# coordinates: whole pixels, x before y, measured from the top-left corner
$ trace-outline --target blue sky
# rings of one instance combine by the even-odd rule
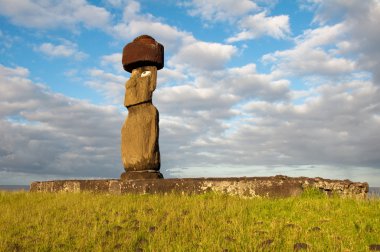
[[[380,20],[380,0],[361,1],[321,0],[278,1],[271,0],[251,1],[197,1],[140,1],[118,0],[87,1],[83,0],[60,1],[0,0],[0,184],[27,184],[35,180],[79,178],[117,178],[123,171],[120,155],[120,130],[128,111],[123,107],[124,85],[130,75],[122,69],[121,54],[123,46],[142,34],[151,35],[165,47],[165,67],[158,72],[158,83],[153,100],[160,113],[160,130],[161,170],[165,177],[258,176],[272,176],[277,175],[321,177],[369,182],[370,186],[380,186],[380,38],[377,31]]]

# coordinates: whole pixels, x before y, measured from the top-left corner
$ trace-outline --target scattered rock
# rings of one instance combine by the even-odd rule
[[[153,208],[149,208],[145,210],[145,213],[150,214],[151,214],[155,211],[154,210]]]
[[[259,235],[267,234],[268,232],[269,231],[261,230],[257,230],[253,232]]]
[[[134,226],[130,229],[133,231],[137,231],[141,228],[138,226]]]
[[[369,250],[372,251],[380,251],[380,244],[373,244],[369,245]]]
[[[263,248],[267,248],[275,241],[273,239],[269,239],[264,241],[263,241],[260,246]]]
[[[296,225],[292,223],[289,223],[285,225],[285,227],[290,228],[295,228],[296,226]]]
[[[316,226],[317,227],[313,227],[309,230],[312,231],[319,231],[322,229],[320,227]]]
[[[137,220],[132,220],[131,223],[131,229],[134,231],[138,231],[140,228],[140,222]]]
[[[225,239],[226,241],[231,242],[235,241],[236,239],[234,237],[230,236],[226,236]]]
[[[9,243],[11,244],[7,244],[7,249],[10,249],[7,251],[13,251],[17,252],[19,251],[23,251],[23,249],[21,245],[17,243]]]
[[[156,227],[155,226],[151,226],[150,228],[149,226],[149,232],[152,233],[156,231]]]
[[[297,251],[305,249],[308,249],[308,245],[305,243],[295,243],[294,246],[294,250]]]
[[[118,225],[113,228],[115,231],[119,231],[123,228],[122,227]]]
[[[365,231],[370,233],[373,232],[373,227],[372,226],[367,224],[365,227]]]
[[[141,237],[137,240],[137,244],[139,245],[143,245],[141,246],[148,244],[148,240],[146,238],[142,237]]]
[[[32,230],[38,229],[37,228],[37,226],[33,225],[28,226],[28,228]]]

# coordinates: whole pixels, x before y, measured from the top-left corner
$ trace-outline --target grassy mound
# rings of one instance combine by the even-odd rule
[[[255,251],[259,250],[284,251],[292,251],[296,248],[307,248],[312,251],[368,251],[370,244],[380,244],[380,199],[365,200],[345,199],[334,197],[326,197],[315,191],[308,191],[299,197],[280,199],[246,199],[230,196],[213,194],[197,195],[113,195],[82,193],[73,194],[61,193],[0,192],[0,251],[176,251]]]

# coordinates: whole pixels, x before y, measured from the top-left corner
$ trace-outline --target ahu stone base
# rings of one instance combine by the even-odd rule
[[[30,192],[89,192],[100,193],[123,194],[135,193],[140,194],[165,194],[169,193],[188,194],[202,194],[208,192],[213,192],[246,197],[286,197],[299,195],[307,188],[317,188],[321,191],[327,194],[337,194],[345,197],[366,198],[368,190],[368,184],[364,183],[352,182],[348,180],[333,180],[318,178],[297,177],[296,178],[278,175],[273,177],[252,177],[230,178],[195,178],[173,179],[148,179],[126,180],[111,179],[97,180],[59,180],[51,181],[33,182],[30,187]]]

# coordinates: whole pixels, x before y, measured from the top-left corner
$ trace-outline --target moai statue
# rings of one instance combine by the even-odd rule
[[[126,88],[124,104],[128,110],[128,116],[125,121],[121,131],[121,152],[122,160],[125,171],[121,176],[121,180],[136,179],[148,179],[163,178],[163,175],[159,172],[160,168],[159,135],[159,114],[157,109],[152,103],[152,94],[156,87],[157,75],[157,70],[163,69],[164,63],[164,47],[153,38],[147,35],[143,35],[136,38],[124,47],[122,61],[123,69],[131,73],[130,79],[126,83]]]

